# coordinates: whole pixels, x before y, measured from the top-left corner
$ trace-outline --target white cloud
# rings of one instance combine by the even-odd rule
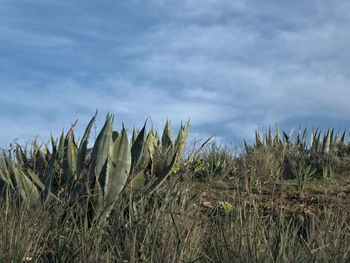
[[[22,47],[29,48],[52,48],[72,46],[75,43],[72,39],[62,36],[37,32],[34,31],[28,32],[24,30],[1,25],[0,28],[0,33],[1,37],[2,45],[6,44],[12,46]]]
[[[63,8],[71,15],[77,15],[80,22],[72,26],[62,23],[62,33],[40,24],[40,30],[35,30],[35,23],[28,27],[21,27],[21,19],[12,24],[6,18],[0,30],[4,44],[21,49],[35,48],[43,66],[32,69],[27,65],[37,65],[32,61],[24,66],[20,65],[24,58],[15,55],[0,60],[0,67],[13,69],[12,75],[0,78],[0,84],[7,89],[0,98],[1,104],[22,109],[15,123],[22,123],[29,128],[20,132],[20,124],[6,126],[11,135],[25,137],[25,131],[29,134],[49,133],[53,129],[59,131],[77,117],[81,119],[80,123],[83,128],[98,107],[101,124],[107,111],[114,113],[118,122],[124,121],[130,129],[134,123],[140,127],[149,115],[157,128],[161,130],[166,119],[170,119],[175,126],[190,118],[196,134],[210,134],[208,126],[215,124],[218,131],[224,130],[228,137],[252,136],[257,128],[274,124],[293,118],[322,116],[329,119],[343,117],[346,122],[350,107],[347,99],[350,95],[349,39],[350,21],[348,15],[350,4],[332,1],[327,4],[316,1],[305,3],[272,1],[267,3],[252,1],[216,1],[212,0],[196,1],[177,1],[151,0],[143,13],[135,13],[135,18],[106,17],[92,8],[93,4],[89,2],[91,9],[84,6],[86,12],[78,12],[79,3],[67,4]],[[0,142],[6,141],[6,132],[2,132]],[[138,16],[143,16],[139,23],[131,24]],[[45,70],[45,66],[54,67],[56,71]],[[204,127],[203,133],[199,132],[196,127]],[[135,0],[133,8],[142,3]],[[31,110],[37,116],[29,118]],[[3,123],[11,121],[2,116]],[[48,119],[47,114],[53,115],[52,121]],[[225,137],[219,131],[218,136]]]
[[[187,18],[193,19],[194,18],[203,17],[210,18],[215,17],[220,18],[222,15],[231,11],[240,11],[245,10],[246,6],[245,1],[237,0],[236,1],[224,0],[219,1],[213,0],[204,0],[200,1],[190,0],[181,0],[177,1],[161,0],[152,0],[151,3],[156,7],[160,8],[162,11],[167,12],[168,15],[173,16],[180,19]]]

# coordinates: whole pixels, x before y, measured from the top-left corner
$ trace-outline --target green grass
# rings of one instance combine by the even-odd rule
[[[66,202],[52,201],[46,208],[26,209],[16,193],[12,193],[9,199],[2,198],[0,202],[0,262],[263,262],[350,262],[350,143],[345,143],[338,151],[327,154],[311,154],[292,145],[287,150],[280,146],[268,147],[248,146],[246,151],[241,154],[234,154],[228,149],[212,143],[190,162],[180,164],[180,169],[156,193],[138,199],[131,195],[126,195],[121,198],[104,225],[89,224],[84,215],[88,211],[83,207],[73,206]],[[219,208],[220,202],[227,202],[232,206],[232,210],[223,213]],[[324,168],[327,164],[332,170],[332,176],[324,176]]]

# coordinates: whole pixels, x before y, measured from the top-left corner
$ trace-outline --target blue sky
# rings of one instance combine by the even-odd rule
[[[0,0],[0,147],[7,147],[16,137],[21,144],[38,137],[39,141],[46,140],[51,132],[56,137],[78,118],[76,133],[79,137],[97,108],[99,110],[97,131],[101,128],[107,111],[115,115],[115,128],[120,129],[122,121],[130,131],[134,125],[140,128],[147,117],[151,117],[154,127],[160,131],[168,118],[176,129],[181,122],[191,119],[190,140],[216,135],[218,140],[231,143],[241,142],[243,138],[252,139],[256,130],[262,130],[277,123],[286,130],[301,125],[310,129],[314,126],[348,129],[350,125],[350,34],[350,1],[322,0],[294,1],[286,0],[234,0],[169,1],[165,0],[71,1],[59,0]]]

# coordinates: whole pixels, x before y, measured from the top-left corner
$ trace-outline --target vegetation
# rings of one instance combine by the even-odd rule
[[[350,262],[350,215],[349,211],[350,177],[350,144],[345,131],[336,133],[330,129],[323,135],[321,129],[313,130],[307,143],[307,131],[300,129],[292,141],[293,131],[287,134],[276,127],[276,135],[270,130],[263,136],[257,133],[255,145],[245,144],[244,151],[239,153],[206,140],[200,147],[194,146],[190,154],[184,154],[190,124],[181,127],[174,142],[170,122],[166,123],[161,139],[153,130],[146,132],[146,123],[140,131],[134,130],[129,141],[124,127],[121,132],[113,131],[113,116],[107,115],[105,123],[92,148],[88,147],[89,134],[95,120],[96,114],[89,123],[81,140],[75,140],[73,124],[68,133],[57,141],[53,137],[47,144],[39,146],[36,140],[31,147],[16,145],[2,152],[0,164],[0,262]]]

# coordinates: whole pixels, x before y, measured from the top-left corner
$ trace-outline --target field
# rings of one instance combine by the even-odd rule
[[[170,125],[167,121],[161,137],[151,129],[148,133],[145,126],[128,138],[124,129],[120,132],[113,131],[113,117],[109,115],[92,148],[88,147],[89,134],[96,115],[90,122],[81,140],[74,138],[74,124],[68,133],[41,146],[35,141],[30,145],[24,146],[14,145],[2,153],[0,167],[0,233],[0,262],[350,262],[350,145],[346,132],[332,130],[322,131],[318,129],[308,132],[303,130],[287,133],[278,129],[274,132],[270,129],[263,135],[256,133],[256,142],[240,152],[216,144],[213,139],[185,147],[189,130],[189,123],[182,127],[174,141]]]

